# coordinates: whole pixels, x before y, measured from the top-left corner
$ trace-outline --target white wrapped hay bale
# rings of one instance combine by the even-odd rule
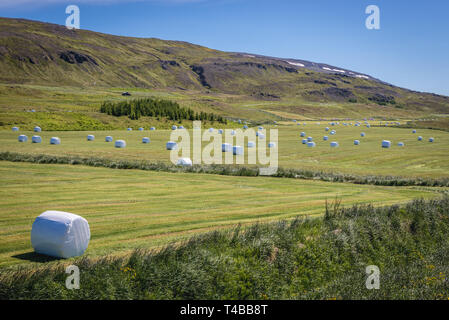
[[[328,136],[323,136],[323,140],[326,141],[328,141]]]
[[[15,132],[19,131],[19,128],[17,127],[12,127],[12,131]]]
[[[338,142],[333,141],[333,142],[330,143],[330,146],[334,148],[339,146]]]
[[[231,130],[231,135],[233,135],[233,137],[236,133],[236,131],[235,130]]]
[[[132,131],[132,128],[127,128],[127,131]]]
[[[432,137],[430,137],[429,140],[429,142],[434,142],[434,138]]]
[[[263,133],[259,133],[258,136],[259,139],[261,140],[265,139],[265,135]]]
[[[151,127],[150,130],[150,131],[154,131],[155,129],[155,127]]]
[[[144,131],[144,129],[145,128],[141,127],[137,130],[142,131]]]
[[[126,146],[126,142],[123,140],[116,140],[115,143],[115,147],[118,148],[125,148]]]
[[[233,149],[233,154],[236,155],[243,155],[243,152],[244,150],[242,146],[233,146],[232,151]]]
[[[418,141],[422,141],[423,140],[422,136],[419,136],[418,139]]]
[[[412,133],[416,134],[414,133],[418,132],[414,129],[413,131],[412,129]]]
[[[300,137],[305,137],[306,133],[305,132],[301,132],[300,135]]]
[[[42,142],[42,138],[40,136],[36,135],[35,134],[32,138],[32,143],[40,143]]]
[[[363,132],[359,135],[361,135],[361,137],[365,137],[365,133]]]
[[[251,141],[248,141],[247,146],[248,148],[252,148],[255,147],[255,142]]]
[[[176,124],[175,126],[174,124],[172,127],[172,130],[176,130],[177,128]]]
[[[331,135],[335,135],[336,133],[335,129],[334,131],[333,129],[330,133]]]
[[[39,126],[35,126],[34,128],[34,132],[41,132],[41,128]]]
[[[309,142],[313,141],[313,138],[309,136],[307,139],[308,143]]]
[[[316,147],[316,143],[312,141],[308,142],[307,141],[307,146],[310,147]]]
[[[59,145],[61,142],[59,137],[52,137],[50,140],[50,144],[55,145]]]
[[[276,146],[276,143],[272,142],[269,142],[268,145],[269,148],[272,148]]]
[[[231,152],[232,150],[232,145],[228,143],[223,143],[222,146],[222,152]]]
[[[176,142],[172,141],[168,141],[166,144],[166,149],[169,150],[177,150],[178,145],[177,144]]]
[[[112,142],[113,141],[113,137],[111,136],[106,136],[105,138],[105,142]]]
[[[219,129],[218,132],[219,134],[223,134],[223,130],[221,129]]]
[[[302,144],[307,144],[307,139],[303,139],[302,142]]]
[[[248,127],[249,126],[245,125],[244,124],[243,129],[248,129]]]
[[[383,140],[382,143],[382,148],[390,148],[391,144],[391,141],[385,140]]]
[[[398,145],[400,147],[404,147],[404,143],[403,142],[399,142]]]
[[[143,137],[142,139],[142,143],[146,144],[150,143],[150,138],[148,137]]]
[[[21,142],[26,142],[28,141],[28,137],[25,135],[19,135],[18,137],[18,141]]]
[[[209,132],[212,132],[210,133],[214,132],[214,128],[209,128]]]
[[[327,132],[331,129],[328,127],[326,127],[325,130]]]
[[[90,229],[87,220],[80,216],[71,213],[59,211],[46,211],[36,218],[32,226],[31,237],[31,242],[35,252],[61,258],[68,258],[82,255],[87,248],[90,238]]]
[[[88,135],[87,137],[87,141],[94,141],[95,137],[94,135]]]
[[[360,143],[360,141],[358,140],[354,140],[354,145],[359,145]]]
[[[185,129],[182,125],[177,128],[179,129]]]
[[[192,160],[189,158],[179,158],[177,161],[177,165],[186,166],[192,166]]]
[[[263,130],[263,128],[264,127],[260,126],[259,125],[258,130]]]

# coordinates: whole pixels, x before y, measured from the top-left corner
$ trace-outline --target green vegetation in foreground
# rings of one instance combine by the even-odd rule
[[[16,162],[23,162],[45,164],[59,164],[82,165],[97,167],[102,167],[116,169],[134,169],[152,171],[177,172],[200,173],[214,174],[234,176],[248,176],[250,177],[259,176],[259,167],[247,167],[239,165],[206,165],[178,166],[162,162],[157,162],[153,163],[146,161],[120,160],[115,160],[91,157],[85,158],[71,156],[54,156],[26,154],[5,152],[0,152],[0,160]],[[419,186],[442,187],[449,187],[449,178],[434,179],[428,178],[407,178],[391,176],[360,176],[348,174],[336,174],[319,171],[313,171],[297,169],[290,169],[278,168],[277,172],[270,177],[283,178],[289,178],[313,180],[318,180],[330,182],[342,182],[360,184],[365,184],[389,186]]]
[[[238,227],[228,231],[217,231],[194,237],[177,247],[169,246],[157,252],[137,250],[128,258],[107,256],[100,259],[78,258],[69,262],[80,267],[80,290],[69,290],[65,289],[65,262],[36,268],[25,268],[1,272],[0,278],[0,299],[436,299],[449,300],[449,238],[449,197],[439,200],[416,200],[402,207],[395,205],[389,207],[355,206],[348,209],[340,208],[336,205],[329,207],[323,219],[298,218],[293,220],[267,224],[256,224],[244,230]],[[380,270],[380,290],[367,290],[365,285],[367,276],[364,269],[369,265],[377,265]]]
[[[47,210],[58,210],[72,212],[86,218],[90,225],[92,237],[86,255],[93,257],[113,253],[127,252],[136,248],[156,247],[185,238],[192,234],[235,225],[282,219],[288,219],[301,215],[313,216],[322,214],[325,200],[338,196],[348,205],[359,203],[372,203],[376,205],[383,205],[404,202],[417,197],[433,198],[448,188],[412,187],[390,187],[289,179],[279,179],[267,177],[240,177],[204,174],[172,173],[136,170],[116,170],[69,165],[17,163],[0,161],[0,239],[0,261],[2,267],[15,264],[31,264],[36,258],[30,245],[30,232],[33,221],[41,213]]]
[[[331,126],[325,122],[318,124],[309,121],[306,125],[292,125],[266,126],[266,140],[256,140],[265,144],[270,141],[270,129],[278,129],[279,135],[278,142],[279,166],[286,169],[360,176],[389,176],[398,177],[444,179],[449,178],[449,162],[447,158],[449,151],[449,132],[421,129],[416,134],[412,134],[412,129],[385,127],[377,127]],[[129,160],[170,163],[170,151],[166,151],[166,142],[175,139],[170,136],[177,133],[170,130],[161,130],[157,126],[155,131],[149,131],[147,126],[145,131],[108,131],[69,132],[65,131],[51,132],[43,131],[39,134],[44,141],[39,144],[31,144],[31,137],[37,133],[22,130],[18,132],[0,131],[0,152],[12,152],[32,154],[44,154],[52,156],[68,156],[104,158],[114,160]],[[126,140],[127,147],[123,149],[114,148],[113,143],[106,143],[104,138],[109,135],[116,139]],[[310,148],[301,143],[301,131],[313,138],[317,146]],[[61,137],[61,146],[49,145],[49,139],[54,136]],[[20,143],[16,140],[19,134],[25,134],[30,138],[28,143]],[[388,149],[380,148],[383,139],[392,141],[392,147]],[[337,148],[330,148],[330,141],[338,141],[341,146]],[[335,136],[325,131],[326,126],[337,131]],[[86,134],[95,134],[95,141],[87,141]],[[142,144],[142,137],[150,137],[151,144]],[[404,148],[396,146],[399,141],[406,143]],[[329,141],[323,141],[323,135],[329,135]],[[428,142],[429,137],[435,137],[433,144]],[[353,145],[356,139],[360,140],[360,146]],[[213,125],[202,125],[204,131]],[[206,147],[210,142],[203,141],[202,148]],[[417,141],[417,136],[422,136],[424,141]],[[366,132],[365,138],[360,136],[361,132]],[[243,145],[247,154],[246,141]]]

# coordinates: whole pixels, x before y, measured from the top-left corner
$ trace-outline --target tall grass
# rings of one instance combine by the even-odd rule
[[[132,169],[171,172],[185,172],[215,174],[237,176],[259,176],[259,167],[247,167],[235,165],[195,165],[191,167],[186,167],[176,166],[169,163],[127,160],[112,159],[91,157],[87,158],[74,156],[61,156],[38,154],[26,154],[11,152],[0,152],[0,161],[25,162],[45,164],[62,164],[81,165],[119,169]],[[376,185],[389,186],[418,186],[441,187],[449,187],[449,178],[431,179],[432,178],[409,177],[384,176],[370,175],[363,176],[351,174],[337,173],[299,169],[290,169],[280,167],[272,177],[285,178],[291,178],[311,180],[318,180],[330,182],[335,182]]]
[[[33,268],[17,268],[0,271],[0,299],[445,299],[449,299],[449,237],[449,197],[428,201],[416,200],[402,207],[396,205],[379,208],[367,205],[344,208],[339,201],[328,206],[324,219],[298,218],[289,222],[283,221],[267,224],[257,224],[243,230],[238,226],[231,230],[214,232],[194,237],[178,246],[168,246],[159,251],[136,250],[129,258],[116,258],[109,256],[96,260],[83,257],[70,262],[80,268],[80,290],[69,290],[65,288],[64,264],[60,262]],[[380,270],[380,289],[368,290],[365,285],[366,279],[365,268],[369,265],[377,265]]]

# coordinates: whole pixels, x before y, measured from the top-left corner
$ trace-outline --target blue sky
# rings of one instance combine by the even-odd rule
[[[0,0],[0,17],[18,17],[60,24],[64,24],[66,18],[65,9],[68,4],[77,4],[81,12],[81,28],[112,34],[141,37],[153,37],[172,40],[182,40],[220,50],[246,52],[288,58],[296,58],[325,63],[365,73],[395,85],[419,91],[425,91],[449,95],[449,0],[417,1],[405,0],[259,0],[71,0]],[[365,8],[372,3],[380,8],[380,30],[368,30],[365,26]]]

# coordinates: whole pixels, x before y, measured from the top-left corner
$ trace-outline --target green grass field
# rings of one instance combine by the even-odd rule
[[[92,235],[87,254],[93,256],[129,251],[138,247],[152,247],[164,245],[171,241],[183,239],[195,233],[208,231],[212,229],[271,220],[290,218],[300,215],[322,215],[325,202],[339,196],[345,205],[368,202],[378,205],[400,203],[418,197],[429,198],[437,196],[440,191],[449,188],[389,187],[262,177],[237,177],[203,174],[149,172],[138,170],[118,170],[80,166],[15,163],[1,161],[0,166],[0,237],[2,241],[0,247],[0,259],[2,267],[15,264],[28,263],[36,258],[30,243],[31,226],[36,216],[46,210],[58,210],[71,212],[81,215],[89,221]]]
[[[415,135],[410,128],[377,127],[331,126],[323,121],[319,126],[314,122],[307,122],[307,125],[292,125],[266,126],[267,132],[270,128],[279,130],[279,166],[286,168],[304,169],[362,175],[370,175],[438,178],[449,177],[449,163],[446,158],[449,153],[449,132],[420,128]],[[165,149],[165,143],[170,140],[171,130],[141,131],[88,131],[84,132],[72,131],[55,131],[38,133],[44,139],[42,144],[31,144],[31,138],[35,133],[31,131],[14,132],[10,131],[0,131],[0,153],[5,151],[36,154],[90,156],[112,159],[143,160],[153,162],[169,162],[170,152]],[[115,140],[124,139],[127,143],[127,147],[123,149],[114,148],[114,143],[105,143],[104,138],[110,134]],[[315,148],[309,148],[301,143],[301,131],[314,138],[317,145]],[[61,145],[49,145],[49,139],[54,136],[61,137]],[[393,144],[389,150],[381,148],[382,139],[390,140]],[[30,140],[26,143],[20,143],[16,140],[19,134],[26,134]],[[332,136],[323,129],[327,126],[337,131],[336,135]],[[340,148],[330,148],[330,141],[339,141]],[[88,142],[86,138],[87,134],[95,134],[95,141]],[[151,143],[146,145],[141,142],[144,136],[150,137]],[[406,143],[404,148],[396,146],[399,141]],[[436,138],[434,143],[428,143],[429,136]],[[357,138],[361,143],[358,147],[352,143]],[[264,143],[269,142],[269,131],[267,133]],[[329,141],[323,141],[323,135],[329,136]],[[423,142],[416,141],[419,135],[423,137]],[[360,136],[360,132],[366,132],[365,138]],[[203,142],[203,148],[209,143]],[[207,130],[208,126],[202,129]]]

